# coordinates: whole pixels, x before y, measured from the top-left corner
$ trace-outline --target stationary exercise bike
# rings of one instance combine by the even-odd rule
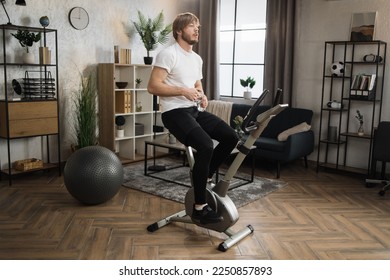
[[[289,105],[285,104],[279,104],[257,116],[256,121],[252,122],[256,109],[263,100],[269,91],[265,90],[248,112],[243,121],[242,128],[245,132],[250,132],[244,143],[239,143],[237,147],[239,152],[223,177],[212,189],[207,188],[206,200],[210,207],[223,217],[223,221],[217,223],[203,224],[195,222],[191,219],[194,201],[194,193],[193,188],[190,188],[185,197],[185,210],[178,212],[152,224],[147,227],[148,232],[153,232],[173,222],[192,223],[201,227],[224,233],[229,237],[218,246],[218,250],[225,252],[235,244],[253,232],[254,228],[250,225],[237,232],[233,232],[231,228],[237,221],[239,216],[236,206],[228,196],[227,193],[229,189],[230,182],[245,158],[249,153],[253,144],[263,131],[268,124],[272,117],[276,115]],[[192,182],[192,171],[194,163],[194,157],[192,147],[185,147],[190,168],[191,184]],[[278,89],[277,97],[282,91]]]

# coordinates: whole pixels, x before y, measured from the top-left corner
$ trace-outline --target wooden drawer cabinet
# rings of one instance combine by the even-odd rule
[[[8,102],[9,128],[9,136],[7,136],[6,124],[7,120],[6,115],[6,106],[5,102],[0,102],[0,136],[4,138],[16,138],[43,135],[54,134],[58,133],[58,122],[57,101],[40,101],[36,102]]]

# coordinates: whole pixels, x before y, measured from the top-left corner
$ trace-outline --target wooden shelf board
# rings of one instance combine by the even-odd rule
[[[371,135],[365,134],[362,136],[361,136],[354,132],[355,133],[349,132],[343,132],[339,134],[342,136],[354,137],[358,138],[371,139]]]
[[[15,175],[22,174],[39,171],[44,170],[52,169],[54,168],[58,168],[58,164],[48,163],[44,163],[42,168],[38,168],[24,171],[20,171],[13,168],[11,169],[11,173],[9,169],[7,169],[1,170],[1,173],[9,175]]]
[[[326,139],[321,139],[320,141],[321,143],[330,144],[337,144],[335,145],[339,144],[340,145],[345,144],[345,141],[340,140],[339,142],[335,141],[333,141]]]

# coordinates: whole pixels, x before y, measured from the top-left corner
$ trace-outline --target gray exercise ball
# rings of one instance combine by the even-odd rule
[[[64,172],[64,182],[67,189],[72,196],[84,204],[93,205],[99,204],[108,201],[117,194],[122,184],[124,176],[123,167],[120,160],[113,152],[106,148],[101,146],[87,146],[76,151],[70,156],[65,165]]]

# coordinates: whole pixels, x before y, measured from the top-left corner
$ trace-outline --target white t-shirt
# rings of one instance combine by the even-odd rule
[[[200,56],[196,53],[192,51],[190,52],[185,51],[178,43],[175,43],[159,52],[156,57],[155,66],[166,69],[168,73],[167,79],[164,81],[167,85],[191,88],[194,88],[196,81],[201,80],[202,78],[202,66],[203,62]],[[161,97],[160,95],[160,102],[161,108],[159,109],[163,112],[178,108],[184,108],[194,106],[196,106],[195,102],[189,100],[183,96]]]

